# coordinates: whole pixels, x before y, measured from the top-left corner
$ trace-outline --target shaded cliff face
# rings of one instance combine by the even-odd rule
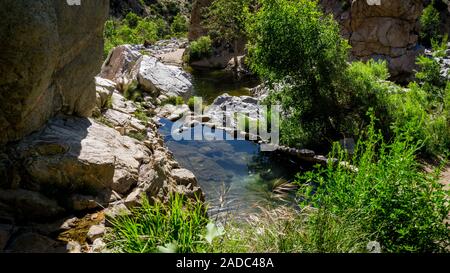
[[[102,35],[104,23],[107,18],[109,10],[109,0],[81,0],[81,5],[69,6],[65,0],[2,0],[0,4],[0,47],[2,51],[0,59],[0,143],[18,140],[43,126],[49,118],[58,113],[85,117],[90,116],[95,105],[95,86],[94,77],[102,63],[103,43]]]
[[[341,2],[328,0],[322,0],[321,3],[327,13],[332,13],[341,26],[343,36],[348,39],[352,47],[351,53],[357,59],[366,60],[370,58],[381,59],[387,60],[391,74],[394,79],[402,80],[408,78],[415,67],[415,59],[422,49],[418,46],[419,34],[419,26],[418,21],[423,9],[423,0],[381,0],[380,5],[368,4],[372,2],[364,0],[348,1],[343,4]]]
[[[192,41],[198,39],[198,38],[207,34],[207,31],[202,27],[203,13],[203,9],[211,5],[213,1],[214,0],[194,0],[192,8],[191,18],[188,36],[189,40]]]

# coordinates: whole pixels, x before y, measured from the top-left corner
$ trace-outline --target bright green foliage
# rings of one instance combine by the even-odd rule
[[[126,44],[143,44],[145,41],[150,42],[154,42],[160,38],[158,35],[159,27],[157,23],[149,19],[142,19],[139,17],[127,16],[128,19],[126,19],[122,22],[112,21],[114,20],[108,20],[105,25],[104,38],[105,36],[105,57],[111,49],[119,45]],[[136,18],[137,22],[134,22]]]
[[[185,61],[189,63],[190,62],[192,62],[211,56],[213,50],[212,46],[212,42],[209,36],[202,36],[197,40],[191,43],[187,53]]]
[[[158,17],[152,18],[154,17],[143,18],[131,12],[121,21],[113,20],[109,20],[105,23],[104,36],[105,40],[104,53],[105,57],[115,47],[124,44],[136,44],[153,43],[160,39],[167,38],[173,36],[183,36],[187,31],[187,22],[185,17],[181,15],[175,16],[172,25],[169,27],[168,23],[162,18]]]
[[[130,12],[126,15],[125,20],[125,21],[130,28],[136,28],[140,20],[139,16],[134,13]]]
[[[424,9],[420,19],[421,30],[420,35],[423,43],[430,45],[431,41],[439,38],[439,32],[440,24],[441,20],[439,11],[434,7],[434,1]]]
[[[205,238],[214,239],[215,235],[208,233],[207,226],[209,221],[207,217],[205,208],[200,201],[196,202],[179,195],[172,195],[166,205],[156,200],[153,205],[145,198],[143,198],[143,205],[133,210],[131,215],[125,216],[120,216],[112,221],[113,229],[108,239],[108,244],[111,249],[118,252],[135,253],[170,252],[178,252],[182,253],[197,252],[204,252],[210,245]]]
[[[233,44],[235,40],[242,38],[245,32],[245,10],[251,1],[249,0],[216,0],[207,8],[206,20],[204,21],[204,25],[208,30],[211,37],[216,41]]]
[[[161,102],[162,105],[169,104],[177,106],[178,105],[183,105],[184,103],[184,99],[182,97],[178,96],[171,96],[165,100]]]
[[[445,247],[449,247],[450,230],[444,222],[450,211],[450,207],[446,200],[446,193],[438,180],[438,173],[432,174],[423,173],[416,159],[416,154],[422,144],[414,140],[414,132],[420,124],[411,120],[401,130],[397,128],[395,137],[391,144],[383,142],[383,136],[374,129],[374,122],[369,126],[365,140],[359,142],[357,146],[355,156],[350,159],[337,144],[331,155],[341,160],[346,160],[358,169],[356,170],[341,164],[331,164],[326,168],[311,172],[299,177],[299,184],[305,186],[299,191],[305,200],[304,205],[310,205],[328,210],[336,217],[345,219],[348,215],[352,215],[363,229],[370,234],[371,239],[380,243],[384,252],[434,252],[445,251]]]
[[[188,30],[188,22],[185,16],[179,14],[175,16],[172,23],[170,27],[171,31],[172,34],[176,36],[185,36]]]
[[[281,124],[281,138],[282,142],[291,146],[299,146],[319,144],[323,144],[328,137],[337,134],[332,121],[340,115],[339,97],[345,90],[340,84],[345,75],[348,46],[347,42],[341,38],[338,25],[331,16],[325,16],[320,10],[316,1],[302,0],[298,1],[278,0],[263,0],[262,6],[254,16],[249,19],[248,29],[249,37],[249,53],[250,67],[263,78],[273,82],[281,81],[286,83],[286,87],[279,92],[273,93],[271,99],[273,103],[281,103],[286,115]]]

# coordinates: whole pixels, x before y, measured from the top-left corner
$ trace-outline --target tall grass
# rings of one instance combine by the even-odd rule
[[[156,200],[153,205],[145,198],[141,206],[132,210],[132,214],[127,216],[120,216],[112,220],[113,228],[108,239],[109,248],[117,252],[136,253],[167,252],[179,252],[183,253],[196,252],[202,252],[209,244],[203,239],[207,229],[208,220],[204,205],[200,202],[195,202],[180,195],[172,195],[166,205]]]
[[[349,215],[360,228],[370,235],[370,239],[380,243],[383,251],[388,252],[442,252],[449,246],[450,230],[445,223],[450,211],[450,207],[446,199],[448,194],[439,182],[439,169],[433,174],[424,173],[416,160],[416,154],[420,150],[422,143],[416,141],[413,135],[419,125],[415,122],[408,123],[402,128],[396,130],[396,135],[391,143],[384,142],[381,134],[374,129],[374,120],[368,128],[366,139],[358,143],[354,157],[350,158],[340,147],[336,146],[333,153],[335,157],[349,161],[359,169],[355,172],[338,164],[319,169],[301,176],[298,181],[302,186],[300,193],[304,200],[304,205],[315,207],[321,209],[326,208],[333,216],[339,219],[348,219]]]
[[[231,222],[226,225],[226,231],[223,239],[216,241],[214,249],[217,252],[269,253],[337,253],[364,252],[368,241],[368,237],[355,222],[345,221],[333,215],[327,210],[319,210],[308,208],[301,211],[286,207],[281,207],[272,210],[262,209],[262,213],[250,216],[248,222]]]

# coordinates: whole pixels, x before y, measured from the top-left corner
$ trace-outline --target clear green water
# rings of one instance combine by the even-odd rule
[[[173,122],[164,119],[160,120],[163,125],[160,129],[166,144],[182,167],[190,170],[195,174],[208,202],[210,215],[222,219],[231,215],[233,218],[240,219],[246,218],[251,213],[259,213],[259,207],[271,208],[284,204],[295,205],[295,190],[277,192],[275,185],[279,183],[292,182],[294,175],[300,168],[297,163],[278,157],[274,154],[260,152],[258,144],[243,140],[216,140],[212,141],[184,140],[178,141],[174,140],[171,134]],[[214,134],[227,134],[221,130],[216,130]]]
[[[219,96],[225,93],[227,93],[232,96],[250,95],[249,92],[249,88],[256,87],[259,83],[258,79],[251,77],[247,77],[243,79],[238,79],[231,71],[219,70],[194,70],[190,68],[186,68],[186,71],[192,75],[192,80],[194,92],[194,95],[198,97],[202,97],[205,103],[210,104]]]

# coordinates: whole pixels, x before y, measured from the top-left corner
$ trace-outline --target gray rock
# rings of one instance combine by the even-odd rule
[[[13,231],[13,227],[12,225],[8,225],[0,224],[0,253],[5,248],[11,236]]]
[[[189,77],[181,68],[174,66],[166,65],[158,61],[156,58],[148,56],[143,56],[140,64],[138,76],[138,81],[142,89],[158,96],[161,94],[168,96],[180,96],[186,99],[190,97],[192,89],[192,84],[189,79]]]
[[[124,96],[116,91],[112,93],[112,109],[127,114],[132,114],[136,112],[136,107],[132,101],[130,101],[123,97]]]
[[[82,251],[81,245],[77,242],[73,241],[71,241],[67,243],[66,248],[67,252],[70,253],[81,253]]]
[[[136,66],[138,65],[138,61],[142,55],[139,51],[135,49],[130,45],[122,45],[113,49],[109,54],[103,65],[101,70],[100,77],[111,80],[117,83],[118,82],[124,79],[130,81],[135,80],[136,76]]]
[[[106,249],[106,243],[100,238],[96,238],[98,239],[95,239],[91,247],[91,251],[89,252],[96,253],[101,253],[105,251]]]
[[[71,196],[70,200],[72,209],[76,211],[81,211],[96,208],[100,206],[100,202],[96,200],[96,198],[92,196],[88,196],[77,194]]]
[[[186,169],[173,169],[171,173],[171,176],[174,178],[178,185],[182,185],[186,186],[190,185],[195,186],[197,185],[197,180],[194,174],[190,171]]]
[[[20,235],[16,237],[13,241],[7,248],[4,252],[23,253],[66,253],[66,246],[61,242],[56,241],[48,237],[36,233],[28,232]]]
[[[90,227],[88,232],[87,234],[87,238],[92,242],[93,242],[97,239],[103,237],[103,236],[105,233],[105,226],[103,225],[94,225]]]
[[[149,158],[150,151],[142,144],[131,138],[123,136],[113,129],[88,119],[78,118],[61,118],[52,119],[44,129],[26,138],[19,143],[16,149],[18,157],[25,162],[24,167],[32,180],[41,185],[50,185],[69,190],[70,192],[77,193],[86,189],[98,193],[113,190],[119,193],[123,193],[129,190],[132,185],[137,183],[139,167],[144,159]]]
[[[126,215],[130,215],[131,213],[129,209],[122,203],[118,203],[120,204],[113,205],[109,207],[104,211],[106,220],[105,224],[107,225],[105,226],[111,226],[111,221],[113,221],[116,217]]]
[[[52,200],[41,194],[37,192],[30,191],[19,189],[14,190],[0,190],[0,202],[1,202],[9,206],[10,210],[12,210],[17,217],[24,219],[41,220],[41,221],[61,214],[65,211],[63,208],[58,205],[56,201]]]
[[[2,21],[0,28],[0,47],[2,51],[2,60],[0,64],[0,97],[2,102],[0,106],[0,144],[19,139],[40,128],[53,116],[58,113],[73,114],[84,117],[90,116],[96,105],[96,97],[94,77],[97,73],[103,58],[103,31],[104,23],[108,16],[108,9],[109,1],[105,0],[91,1],[83,1],[82,5],[75,8],[62,1],[47,0],[33,1],[1,0],[0,5],[0,17]]]

